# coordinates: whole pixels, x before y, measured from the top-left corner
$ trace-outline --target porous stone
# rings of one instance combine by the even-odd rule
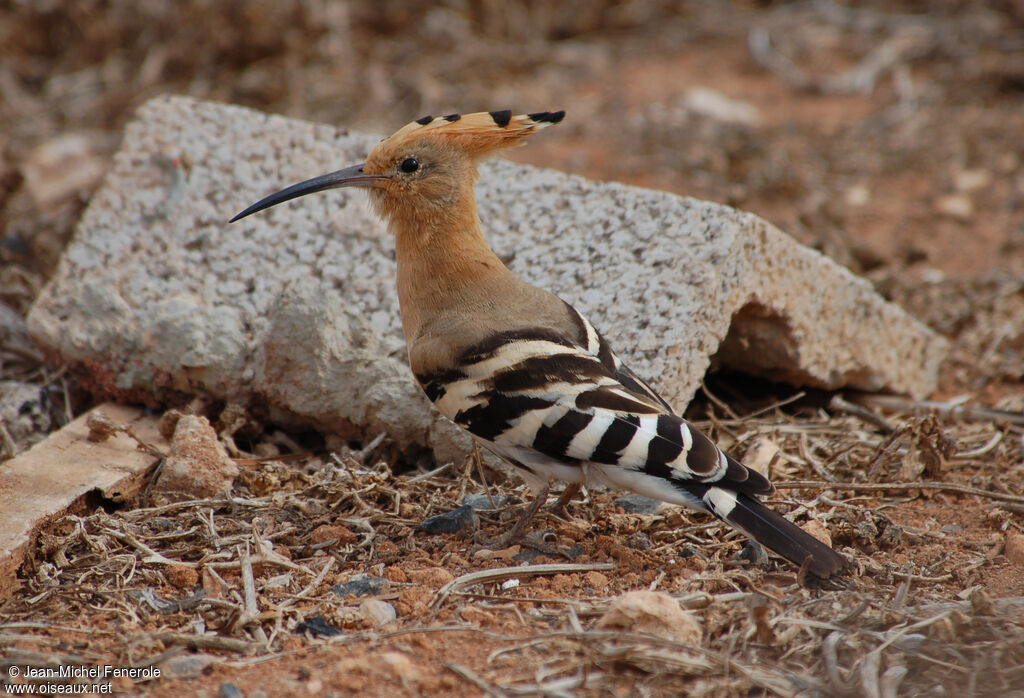
[[[195,497],[209,497],[228,491],[239,472],[238,466],[231,460],[212,427],[204,416],[182,415],[177,423],[166,460],[154,487],[153,492],[184,494]]]
[[[597,622],[598,628],[620,628],[628,631],[646,633],[680,642],[699,644],[702,633],[701,625],[693,614],[681,608],[678,602],[666,593],[646,590],[638,590],[625,593],[614,600],[609,608]]]
[[[182,394],[202,393],[242,405],[260,405],[278,421],[351,435],[386,432],[407,449],[432,447],[440,462],[463,460],[470,440],[454,426],[430,411],[407,366],[395,290],[393,240],[368,208],[365,192],[347,188],[300,199],[229,225],[226,220],[256,199],[292,183],[363,160],[379,137],[182,97],[161,97],[145,104],[131,123],[102,188],[95,194],[52,280],[34,305],[28,320],[35,341],[81,373],[94,391],[116,399],[157,403]],[[649,377],[670,403],[682,410],[713,363],[806,386],[897,392],[921,398],[932,391],[946,344],[941,338],[874,292],[869,283],[751,214],[709,202],[495,160],[484,164],[477,192],[485,235],[516,274],[555,292],[587,314],[640,375]],[[540,138],[558,139],[554,129]]]

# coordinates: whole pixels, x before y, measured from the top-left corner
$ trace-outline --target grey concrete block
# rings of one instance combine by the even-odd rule
[[[86,369],[93,388],[112,398],[162,400],[174,393],[205,393],[243,403],[261,403],[280,419],[356,436],[386,431],[408,446],[434,445],[442,459],[457,457],[469,442],[453,426],[433,414],[407,369],[394,283],[393,244],[384,226],[371,215],[364,191],[345,189],[302,198],[231,225],[226,220],[253,201],[286,185],[361,161],[378,137],[181,97],[164,97],[145,104],[131,124],[104,184],[94,197],[56,273],[28,316],[35,341],[69,362]],[[755,216],[720,205],[614,183],[602,183],[498,160],[485,163],[477,190],[481,220],[494,249],[525,279],[554,291],[586,313],[637,373],[649,378],[678,409],[687,405],[712,361],[801,385],[897,392],[921,398],[933,390],[946,342],[901,310],[876,294],[868,283]],[[557,128],[539,138],[558,139]]]

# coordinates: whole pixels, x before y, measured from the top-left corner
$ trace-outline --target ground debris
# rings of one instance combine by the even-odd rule
[[[0,642],[20,660],[61,636],[50,628],[87,628],[101,620],[118,623],[118,635],[96,635],[91,642],[107,656],[120,656],[122,638],[205,654],[220,663],[265,657],[326,643],[347,654],[374,642],[404,658],[414,637],[442,635],[445,641],[431,645],[430,663],[394,661],[407,682],[471,681],[503,694],[611,690],[627,677],[657,694],[670,684],[704,690],[892,694],[914,687],[996,686],[1012,680],[1013,665],[989,661],[992,650],[1015,658],[1024,630],[1020,616],[999,611],[1006,600],[983,594],[1024,593],[1011,558],[1019,527],[1013,513],[1004,508],[975,522],[990,542],[977,548],[956,545],[969,523],[948,517],[964,502],[1014,506],[1021,483],[1004,477],[1002,491],[993,490],[993,451],[1018,458],[1019,440],[993,440],[1000,427],[969,422],[941,427],[964,445],[939,472],[905,483],[863,481],[881,452],[885,468],[896,468],[912,437],[898,441],[852,414],[799,416],[776,411],[743,418],[696,420],[703,429],[728,429],[738,445],[770,441],[778,449],[769,464],[790,476],[822,479],[788,481],[802,492],[788,513],[799,524],[830,538],[864,570],[848,590],[803,590],[792,567],[770,557],[756,566],[737,556],[746,539],[715,523],[664,505],[649,513],[623,513],[620,496],[598,490],[568,504],[571,521],[542,511],[536,528],[577,550],[572,564],[531,549],[527,563],[520,548],[469,555],[465,538],[419,530],[421,520],[458,509],[470,494],[484,494],[472,468],[393,476],[400,463],[362,463],[349,456],[249,459],[231,491],[209,497],[127,509],[67,515],[42,531],[25,569],[24,592],[1,607]],[[650,594],[693,616],[701,639],[651,636],[649,627],[611,624],[615,599]],[[487,535],[502,530],[525,495],[521,485],[489,484],[497,510],[480,510],[481,527]],[[975,487],[929,480],[969,471]],[[176,669],[188,673],[198,668],[180,658]],[[264,492],[265,473],[273,473],[275,487]],[[523,661],[536,668],[532,678],[523,677]],[[954,504],[936,507],[939,496]],[[44,652],[31,661],[52,661]]]

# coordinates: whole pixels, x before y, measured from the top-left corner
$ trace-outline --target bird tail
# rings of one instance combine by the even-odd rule
[[[802,568],[806,567],[807,572],[820,580],[829,581],[850,573],[851,565],[848,559],[749,495],[742,493],[726,493],[718,488],[712,488],[704,498],[714,513],[755,541]]]

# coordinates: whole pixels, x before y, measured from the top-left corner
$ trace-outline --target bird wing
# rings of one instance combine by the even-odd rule
[[[463,351],[455,367],[416,376],[441,413],[490,444],[493,449],[544,483],[551,476],[581,482],[584,467],[594,469],[610,484],[713,514],[826,582],[849,573],[850,561],[758,501],[755,496],[774,492],[768,479],[726,455],[706,436],[672,411],[661,397],[622,363],[584,319],[577,338],[546,328],[523,328],[494,334]]]
[[[587,347],[570,338],[543,328],[526,328],[491,337],[464,351],[457,368],[418,377],[422,386],[442,413],[477,436],[494,444],[499,450],[520,453],[529,449],[560,464],[598,463],[640,472],[672,482],[715,483],[750,494],[769,494],[773,488],[765,478],[724,454],[702,433],[672,411],[661,397],[604,347],[603,337]]]

